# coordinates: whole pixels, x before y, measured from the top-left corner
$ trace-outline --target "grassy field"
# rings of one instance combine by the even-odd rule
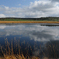
[[[11,17],[7,17],[5,18],[0,18],[0,21],[59,21],[59,17],[47,17],[35,18],[15,18]]]
[[[45,17],[43,18],[0,18],[0,23],[59,23],[59,17]]]

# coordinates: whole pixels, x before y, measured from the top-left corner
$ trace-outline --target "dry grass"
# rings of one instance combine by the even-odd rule
[[[59,23],[58,21],[0,21],[0,23]]]
[[[13,49],[14,51],[13,47],[13,43],[12,40],[10,44],[7,39],[6,37],[5,41],[6,49],[5,50],[6,52],[4,54],[3,47],[1,45],[1,49],[3,56],[4,57],[0,57],[0,59],[54,59],[53,57],[51,58],[43,56],[42,58],[34,56],[31,57],[27,55],[25,57],[22,52],[22,55],[20,52],[20,48],[19,41],[17,42],[18,44],[17,43],[18,47],[19,51],[18,50],[19,53],[15,55]],[[54,55],[55,59],[58,59],[57,58],[57,57],[55,53],[56,53],[54,48],[55,46],[53,44],[53,47],[49,45],[48,47],[52,47],[54,51]],[[44,55],[46,54],[42,51],[42,52]],[[11,47],[10,49],[10,45],[11,43]],[[15,40],[16,40],[16,39],[15,38]],[[16,46],[16,48],[17,48],[17,47]],[[40,48],[41,50],[41,47]]]
[[[30,57],[32,58],[29,57],[27,58],[22,55],[23,56],[18,55],[14,56],[16,55],[11,55],[9,56],[5,55],[5,56],[0,58],[1,59],[49,59],[46,57],[42,58],[36,57]]]
[[[0,59],[49,59],[47,57],[44,57],[44,58],[35,57],[35,56],[29,57],[27,54],[25,57],[23,54],[20,54],[20,46],[19,46],[19,41],[18,41],[19,54],[17,54],[15,55],[13,50],[13,44],[12,43],[14,43],[11,41],[11,43],[8,42],[7,38],[5,39],[5,45],[6,45],[6,48],[4,52],[3,49],[4,47],[1,46],[1,50],[3,55],[3,57],[0,57]],[[11,48],[10,48],[10,44],[11,44]],[[6,51],[6,52],[5,52]],[[5,52],[5,53],[4,53]]]

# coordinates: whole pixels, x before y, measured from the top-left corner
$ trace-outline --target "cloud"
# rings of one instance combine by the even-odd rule
[[[59,2],[59,0],[49,0],[55,2]]]
[[[39,11],[43,11],[43,8],[45,10],[49,8],[53,8],[54,7],[53,3],[50,2],[52,1],[35,1],[33,4],[32,1],[29,8],[32,9]]]
[[[59,2],[55,2],[56,0],[38,0],[38,1],[31,2],[29,6],[26,6],[21,8],[21,7],[8,7],[8,6],[0,5],[0,15],[1,15],[0,17],[26,17],[27,18],[29,17],[29,18],[32,18],[32,17],[35,18],[35,17],[38,17],[39,18],[39,17],[49,17],[49,16],[55,16],[55,17],[59,17]],[[53,3],[52,1],[54,1]],[[58,0],[57,0],[58,1]]]
[[[3,17],[7,17],[3,14],[0,14],[0,18]]]
[[[21,6],[21,4],[18,5]]]

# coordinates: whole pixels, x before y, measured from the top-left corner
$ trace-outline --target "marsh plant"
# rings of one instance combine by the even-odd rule
[[[36,42],[33,48],[32,46],[29,45],[28,43],[27,44],[25,44],[25,40],[22,45],[22,43],[20,44],[20,40],[17,41],[15,37],[13,42],[13,40],[11,42],[8,42],[7,38],[5,39],[5,46],[2,46],[0,45],[0,47],[1,49],[0,49],[1,51],[0,51],[0,54],[1,54],[0,59],[58,59],[59,58],[59,49],[57,45],[59,44],[57,41],[57,45],[55,44],[56,42],[55,41],[53,42],[53,41],[49,42],[45,44],[45,47],[41,47],[41,45],[39,45],[39,47],[37,46],[37,48],[36,48]],[[34,54],[33,51],[35,51]],[[25,45],[23,46],[23,45]],[[37,48],[38,48],[38,49]],[[57,48],[58,48],[58,49]]]

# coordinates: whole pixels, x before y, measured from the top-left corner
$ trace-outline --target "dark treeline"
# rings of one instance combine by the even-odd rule
[[[59,21],[59,17],[47,17],[35,18],[17,18],[11,17],[7,17],[5,18],[0,18],[0,20],[4,20],[2,21],[9,20],[14,20],[12,21],[17,20],[15,21],[19,20],[17,21],[22,20],[30,20],[41,21]]]

